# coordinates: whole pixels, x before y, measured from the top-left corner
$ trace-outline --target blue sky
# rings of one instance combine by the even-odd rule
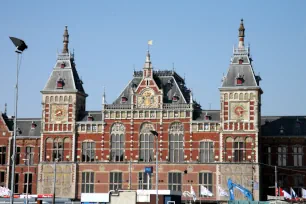
[[[237,44],[238,40],[237,36],[240,19],[244,18],[246,30],[246,43],[250,43],[255,72],[260,74],[263,80],[261,85],[264,92],[262,102],[262,115],[306,115],[306,96],[304,92],[306,85],[305,61],[301,60],[306,58],[306,1],[301,0],[291,1],[206,1],[202,0],[194,1],[161,0],[147,1],[69,1],[52,0],[54,1],[0,1],[0,8],[0,69],[1,73],[0,88],[0,110],[4,111],[4,103],[8,102],[8,114],[13,115],[14,88],[16,71],[16,57],[13,46],[8,37],[12,36],[23,38],[30,48],[24,53],[20,74],[19,117],[41,117],[41,92],[55,64],[57,50],[62,50],[62,37],[65,25],[68,25],[70,40],[69,48],[75,50],[76,63],[78,71],[83,80],[85,89],[89,96],[87,100],[87,110],[101,110],[103,87],[106,86],[107,102],[111,103],[120,93],[132,77],[133,69],[141,70],[144,63],[148,40],[152,39],[154,43],[150,50],[153,66],[158,70],[171,69],[174,62],[176,72],[186,77],[187,86],[193,90],[195,99],[201,103],[202,107],[208,109],[210,103],[212,109],[220,109],[219,91],[222,75],[226,73],[231,58],[233,45]]]

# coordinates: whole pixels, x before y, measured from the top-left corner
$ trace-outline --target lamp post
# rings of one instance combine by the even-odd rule
[[[23,161],[27,161],[27,170],[28,168],[27,173],[28,171],[27,176],[27,181],[26,196],[26,204],[28,204],[28,197],[29,183],[29,159],[23,159]]]
[[[156,131],[152,130],[150,131],[156,138],[156,204],[158,204],[158,133]]]
[[[15,96],[14,118],[14,127],[12,143],[12,150],[13,148],[11,159],[12,159],[11,174],[11,185],[10,204],[13,204],[14,200],[14,193],[15,175],[15,162],[16,148],[16,144],[17,124],[17,116],[18,96],[18,79],[21,61],[22,58],[19,58],[20,55],[21,57],[23,52],[26,48],[27,50],[27,46],[23,40],[13,37],[9,37],[15,46],[16,48],[15,52],[17,53],[17,62],[16,77]]]
[[[57,163],[59,159],[57,158],[55,158],[54,163],[54,176],[53,191],[52,204],[55,204],[55,199],[56,185],[56,163]]]

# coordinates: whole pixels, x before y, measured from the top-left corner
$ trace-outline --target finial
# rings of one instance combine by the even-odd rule
[[[65,30],[63,36],[63,48],[62,53],[68,53],[68,49],[69,37],[68,30],[68,26],[65,26]]]
[[[150,62],[150,54],[149,50],[147,50],[146,61],[146,62]]]
[[[4,112],[5,116],[7,113],[7,103],[5,103],[5,107]]]
[[[241,19],[241,21],[239,29],[238,28],[239,34],[239,41],[238,48],[244,48],[244,44],[245,30],[243,22],[243,19]]]
[[[243,20],[242,18],[241,21],[239,29],[239,37],[245,37],[245,33],[244,32],[245,30]]]

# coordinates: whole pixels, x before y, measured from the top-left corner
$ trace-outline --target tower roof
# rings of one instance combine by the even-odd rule
[[[42,91],[42,93],[50,93],[48,92],[57,93],[79,93],[87,96],[85,92],[83,87],[83,83],[78,74],[74,60],[74,54],[71,54],[68,50],[68,36],[69,38],[67,26],[65,27],[64,36],[64,45],[62,53],[59,53],[57,59],[55,66],[53,69],[51,74],[46,84],[46,85]]]
[[[222,79],[222,84],[221,88],[243,88],[247,87],[251,88],[260,88],[259,86],[259,82],[261,79],[259,76],[255,75],[252,65],[252,60],[250,57],[250,51],[249,47],[245,47],[244,44],[244,36],[245,27],[244,29],[243,19],[241,19],[241,21],[239,29],[239,43],[237,48],[234,48],[233,52],[233,56],[226,76]]]

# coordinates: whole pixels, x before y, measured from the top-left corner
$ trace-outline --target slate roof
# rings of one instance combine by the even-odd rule
[[[178,103],[176,104],[190,103],[190,91],[185,85],[185,80],[181,77],[174,71],[164,70],[166,71],[153,71],[153,78],[160,89],[163,89],[164,96],[163,97],[163,103]],[[121,102],[121,97],[125,96],[128,100],[127,104],[128,103],[132,100],[131,99],[132,90],[137,88],[142,79],[143,75],[143,71],[134,71],[133,79],[132,79],[121,93],[117,99],[112,103],[115,104],[120,104]],[[178,100],[176,102],[172,101],[173,95],[178,96]]]
[[[83,83],[79,76],[75,66],[74,60],[74,56],[68,53],[60,53],[62,54],[58,54],[58,58],[55,66],[43,90],[42,89],[42,93],[47,92],[54,92],[59,93],[64,92],[62,93],[71,92],[79,92],[86,95],[86,94],[83,87]],[[57,81],[59,80],[63,80],[64,84],[62,88],[57,88]],[[65,67],[61,69],[61,63],[65,63]]]
[[[80,121],[77,122],[83,122],[88,121],[88,116],[92,116],[93,117],[93,121],[102,121],[102,111],[85,111],[84,115],[81,117]]]
[[[237,87],[235,88],[254,87],[258,87],[259,89],[259,82],[261,79],[260,77],[255,75],[253,68],[251,64],[252,60],[250,59],[249,54],[247,50],[247,48],[245,48],[246,50],[241,51],[239,55],[239,51],[237,48],[237,50],[233,57],[226,76],[223,79],[222,86],[220,87],[225,88],[231,87],[229,88]],[[240,85],[236,85],[236,80],[238,76],[242,76],[244,80],[244,82]],[[243,63],[239,65],[239,59],[243,59]]]
[[[262,116],[261,119],[261,136],[306,136],[306,116]]]
[[[39,118],[18,118],[17,121],[17,137],[40,137],[41,135],[41,119]],[[12,117],[8,117],[7,115],[3,114],[2,115],[2,116],[8,127],[10,131],[14,131],[14,118]],[[32,128],[32,123],[35,124]]]
[[[210,116],[210,120],[208,121],[220,121],[220,110],[197,110],[199,111],[194,111],[193,116],[193,120],[196,121],[204,121],[206,120],[207,122],[206,116]]]

